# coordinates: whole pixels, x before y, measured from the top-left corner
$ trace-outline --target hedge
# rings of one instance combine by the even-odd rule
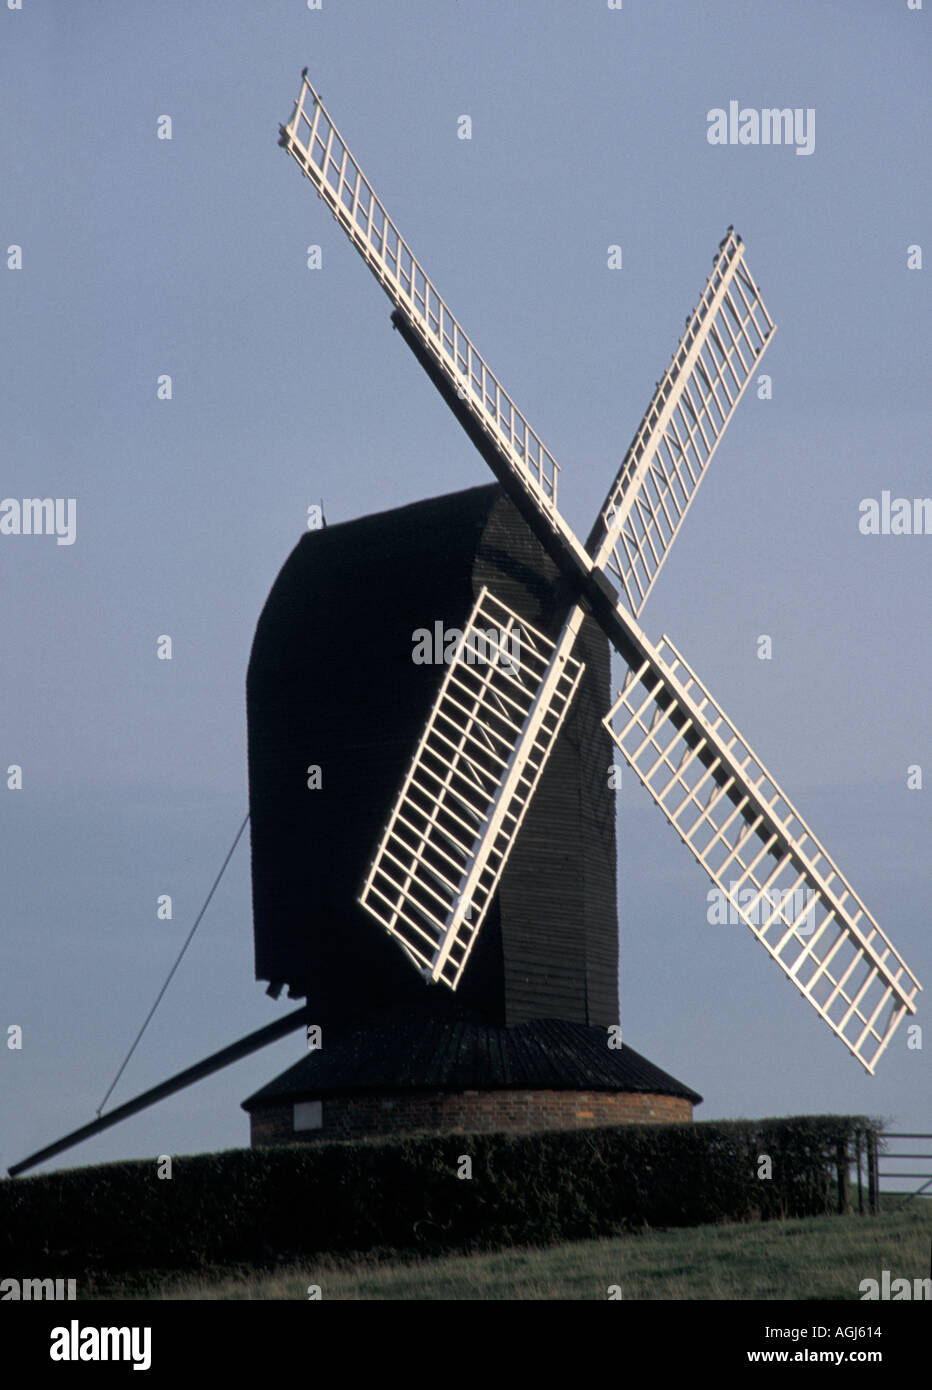
[[[473,1250],[614,1235],[637,1229],[800,1217],[839,1210],[839,1157],[853,1155],[854,1138],[880,1132],[880,1123],[863,1117],[810,1116],[767,1120],[627,1126],[516,1136],[498,1133],[430,1136],[385,1142],[320,1143],[225,1151],[173,1159],[171,1178],[158,1178],[156,1160],[122,1162],[68,1170],[0,1183],[0,1277],[130,1273],[148,1269],[192,1270],[221,1264],[266,1263],[318,1254],[392,1250],[428,1254],[450,1249]],[[758,1177],[762,1155],[772,1159],[772,1177]],[[457,1177],[463,1155],[471,1160],[472,1178]]]

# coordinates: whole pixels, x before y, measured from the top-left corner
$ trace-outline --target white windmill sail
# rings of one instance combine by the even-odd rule
[[[871,1072],[905,1012],[914,1012],[919,984],[779,787],[666,638],[670,662],[651,646],[636,621],[734,410],[776,329],[744,260],[742,240],[729,227],[702,295],[609,493],[586,547],[556,509],[558,466],[486,365],[416,261],[342,140],[305,74],[293,116],[279,136],[413,330],[419,358],[433,377],[454,388],[492,447],[496,475],[518,483],[536,505],[522,511],[541,543],[578,585],[580,597],[555,645],[483,591],[470,620],[470,631],[485,622],[490,604],[532,636],[535,659],[521,678],[521,695],[492,676],[477,689],[463,688],[457,661],[443,683],[361,895],[362,904],[398,939],[424,973],[455,988],[581,674],[570,654],[588,605],[631,670],[621,697],[604,721],[611,736],[693,853],[767,950],[863,1066]]]
[[[607,568],[616,576],[632,615],[638,616],[726,427],[776,328],[746,265],[742,241],[730,228],[719,248],[714,267],[668,369],[661,380],[601,511],[605,533],[593,548],[596,567]]]
[[[689,849],[747,926],[818,1013],[870,1073],[906,1011],[915,1013],[915,998],[921,986],[791,802],[667,637],[656,651],[639,632],[645,662],[627,675],[623,691],[603,722],[633,770]]]
[[[359,902],[405,949],[428,979],[442,981],[455,990],[554,742],[577,689],[584,666],[569,655],[576,631],[555,644],[483,588],[472,610],[454,660],[450,663],[361,893]],[[489,632],[499,634],[490,648]]]
[[[484,361],[435,288],[392,221],[338,131],[305,73],[290,121],[280,130],[280,144],[291,154],[350,239],[393,303],[406,317],[486,435],[553,526],[561,526],[557,508],[558,465]],[[580,545],[571,529],[562,525],[565,542],[574,549]]]

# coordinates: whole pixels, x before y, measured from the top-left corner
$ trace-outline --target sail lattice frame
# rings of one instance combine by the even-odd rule
[[[297,162],[392,301],[414,327],[451,384],[552,525],[560,524],[556,515],[559,466],[469,339],[389,216],[333,122],[306,75],[290,121],[281,128],[280,143]],[[579,545],[569,528],[561,527],[569,544]]]
[[[905,1013],[915,1013],[915,998],[921,986],[791,802],[667,637],[638,670],[629,671],[619,698],[602,722],[658,806],[734,910],[794,984],[868,1072],[872,1072]]]
[[[746,264],[742,240],[730,228],[719,248],[713,269],[668,369],[658,386],[602,509],[604,532],[594,562],[616,576],[629,609],[637,617],[647,598],[726,427],[776,329]]]
[[[584,665],[570,656],[575,630],[557,645],[483,588],[469,617],[458,652],[448,668],[358,901],[401,944],[427,978],[456,988],[557,735],[576,692]],[[486,657],[484,662],[469,661],[483,638]]]

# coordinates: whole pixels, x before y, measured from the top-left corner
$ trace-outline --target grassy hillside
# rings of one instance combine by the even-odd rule
[[[705,1226],[489,1254],[422,1260],[314,1261],[273,1272],[219,1272],[211,1278],[161,1279],[144,1288],[99,1290],[111,1296],[181,1299],[308,1299],[308,1285],[319,1285],[324,1300],[412,1300],[607,1299],[610,1286],[620,1286],[624,1300],[859,1300],[859,1282],[890,1270],[893,1278],[929,1276],[932,1235],[932,1201],[889,1199],[881,1216],[824,1217],[759,1224]]]

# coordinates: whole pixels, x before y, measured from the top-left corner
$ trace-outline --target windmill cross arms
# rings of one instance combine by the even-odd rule
[[[550,526],[561,530],[566,545],[579,552],[583,548],[557,512],[558,465],[478,352],[437,291],[377,197],[305,74],[290,121],[280,128],[280,145],[293,157],[390,298],[396,310],[473,421],[507,466],[509,477],[548,520]]]
[[[630,611],[637,616],[644,604],[720,440],[747,385],[776,329],[745,263],[743,242],[730,227],[716,255],[713,269],[669,367],[661,381],[615,479],[587,545],[597,567],[614,572]]]
[[[628,637],[628,650],[639,650],[619,699],[603,723],[660,809],[741,919],[868,1072],[872,1072],[905,1012],[914,1013],[920,984],[787,797],[689,666],[666,637],[656,651],[620,606],[616,614]]]

